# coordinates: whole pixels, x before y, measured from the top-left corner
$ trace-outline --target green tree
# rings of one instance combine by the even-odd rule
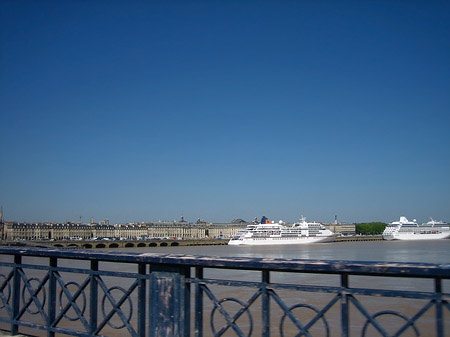
[[[361,223],[355,224],[355,226],[356,234],[367,235],[381,235],[387,225],[386,223],[378,222],[373,222],[369,223]]]

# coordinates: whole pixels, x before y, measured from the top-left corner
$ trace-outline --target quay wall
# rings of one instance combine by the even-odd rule
[[[158,247],[191,246],[227,245],[229,240],[219,239],[200,239],[196,240],[108,240],[100,240],[96,241],[90,240],[70,241],[72,240],[50,241],[1,241],[0,245],[17,246],[52,248],[90,249],[121,248],[135,248]],[[372,236],[341,236],[335,238],[335,242],[371,241],[378,241],[383,240],[381,235],[376,235]]]
[[[361,241],[382,241],[383,239],[381,235],[368,235],[364,236],[362,235],[357,235],[355,236],[344,236],[336,237],[335,241],[338,242],[342,242]]]

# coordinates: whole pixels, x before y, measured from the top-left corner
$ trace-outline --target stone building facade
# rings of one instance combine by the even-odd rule
[[[173,222],[137,223],[111,225],[63,223],[17,223],[13,222],[5,223],[4,232],[4,239],[9,240],[74,240],[107,239],[113,240],[122,239],[132,240],[151,239],[183,239],[230,238],[245,227],[247,223],[216,223],[175,221]]]
[[[337,223],[331,223],[329,224],[324,224],[325,227],[335,233],[339,235],[344,235],[342,236],[351,235],[355,235],[356,233],[356,229],[355,224]]]

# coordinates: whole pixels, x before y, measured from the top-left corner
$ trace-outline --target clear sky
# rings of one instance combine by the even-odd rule
[[[198,218],[218,222],[241,218],[248,220],[264,215],[273,220],[296,221],[303,213],[309,220],[333,221],[335,216],[345,222],[396,221],[401,215],[426,222],[429,217],[450,222],[450,1],[105,1],[4,1],[0,2],[0,201],[7,221],[71,221],[108,218],[113,223],[179,219],[182,215],[191,222]]]

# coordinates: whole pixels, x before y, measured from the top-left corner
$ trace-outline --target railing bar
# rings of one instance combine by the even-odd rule
[[[69,335],[85,337],[92,337],[93,335],[89,333],[81,332],[64,328],[49,328],[45,325],[40,324],[36,323],[32,323],[24,321],[17,321],[15,322],[21,326],[26,327],[33,328],[46,331],[51,331],[57,333],[63,333]],[[107,337],[109,336],[99,335],[95,335],[95,337]]]
[[[389,337],[389,335],[383,328],[370,314],[360,303],[357,299],[352,296],[349,296],[349,298],[350,302],[354,304],[357,309],[366,317],[367,321],[369,321],[384,337]]]
[[[72,296],[66,286],[65,288],[65,283],[61,276],[57,274],[57,280],[61,287],[62,291],[70,301],[68,302],[64,308],[61,308],[59,315],[56,317],[52,326],[55,327],[61,320],[64,316],[67,311],[72,307],[77,314],[80,320],[84,326],[87,331],[89,331],[89,323],[83,315],[76,302],[78,298],[83,292],[89,283],[89,277],[82,283],[77,291]]]
[[[98,332],[105,326],[111,317],[115,314],[117,314],[125,325],[132,336],[137,336],[136,332],[132,326],[129,323],[127,319],[120,308],[121,305],[128,299],[130,294],[137,288],[138,282],[136,281],[132,284],[126,293],[120,298],[118,302],[115,301],[114,297],[110,294],[109,290],[106,286],[103,281],[98,283],[103,290],[105,295],[108,299],[113,307],[113,309],[105,316],[103,321],[102,321],[97,329]]]
[[[53,268],[51,266],[43,265],[36,265],[25,263],[20,263],[16,266],[19,268],[25,269],[44,270],[48,270]],[[89,273],[92,271],[88,268],[77,268],[65,267],[59,266],[61,267],[55,267],[60,271],[78,273]],[[11,262],[0,262],[0,267],[15,268],[16,264]],[[126,272],[117,271],[118,274],[135,275],[139,275],[138,273]],[[132,263],[127,261],[126,265],[131,265]],[[78,260],[82,262],[86,260]],[[3,255],[7,255],[5,254],[0,254],[0,256]],[[138,262],[133,263],[138,265]]]
[[[340,291],[341,287],[323,286],[310,286],[287,284],[276,283],[271,283],[271,288],[275,289],[296,290],[309,290],[315,292],[325,292],[327,293]],[[260,282],[243,281],[235,280],[236,281],[228,280],[206,279],[202,279],[202,283],[207,284],[211,284],[233,286],[260,287]],[[193,280],[188,280],[189,282],[193,282]]]
[[[93,335],[90,334],[85,332],[80,332],[72,330],[61,328],[59,329],[55,329],[53,330],[57,333],[60,333],[70,335],[81,337],[93,337]],[[98,335],[98,334],[94,336],[96,337],[109,337],[105,335]]]
[[[8,285],[9,281],[13,278],[14,272],[13,268],[11,268],[11,270],[8,275],[5,279],[1,286],[0,287],[0,292],[2,292],[7,285]]]
[[[403,278],[420,280],[427,279],[431,279],[440,278],[444,280],[450,280],[450,275],[418,275],[408,276],[403,274],[401,275],[380,275],[376,273],[372,274],[368,272],[368,273],[363,275],[359,274],[348,273],[349,276],[363,276],[375,278],[381,277],[386,278]],[[95,274],[101,275],[125,277],[127,278],[132,277],[140,277],[138,273],[116,271],[100,270]],[[86,274],[90,274],[93,272],[88,269],[79,269],[63,267],[58,267],[58,271],[70,273]],[[323,273],[304,271],[290,271],[283,273],[290,274],[317,274],[317,276],[321,276],[325,275],[329,276],[334,275],[340,275],[340,272],[333,272]],[[20,265],[23,269],[50,270],[49,266],[36,266],[25,264]],[[227,270],[256,271],[252,269],[236,268],[230,267],[226,269]],[[222,280],[218,279],[208,279],[212,282],[216,281],[218,282]],[[281,271],[275,270],[267,270],[273,272],[279,272]],[[233,281],[239,282],[239,280],[228,280]],[[221,269],[225,270],[225,266]],[[6,266],[11,268],[11,265]],[[151,265],[150,262],[146,264]],[[288,286],[290,284],[285,284]]]
[[[202,288],[203,290],[207,295],[213,303],[215,307],[223,316],[228,324],[226,328],[221,330],[214,335],[219,336],[225,332],[231,325],[231,327],[235,332],[238,336],[243,336],[242,332],[238,326],[234,323],[232,318],[230,317],[228,313],[219,302],[220,302],[210,290],[209,288],[203,285]],[[213,326],[212,321],[213,317],[211,314],[210,318],[211,326]]]
[[[62,328],[52,328],[51,330],[56,333],[58,333],[75,336],[82,337],[92,337],[92,335],[88,333],[84,332],[81,332],[73,330]],[[95,337],[106,337],[108,336],[99,335],[95,335]]]
[[[194,332],[195,337],[203,337],[203,292],[202,288],[199,283],[200,279],[203,281],[204,272],[202,267],[195,267],[195,279],[194,283],[195,303],[195,320],[194,324],[195,334]]]
[[[221,336],[231,327],[235,332],[238,336],[240,336],[244,337],[244,335],[242,331],[239,326],[235,323],[235,317],[234,315],[232,319],[229,315],[226,316],[230,318],[230,321],[227,317],[226,320],[228,324],[227,326],[221,328],[215,335],[217,336]],[[245,309],[244,312],[246,311]]]
[[[11,331],[12,335],[18,335],[18,325],[14,322],[19,319],[18,315],[20,310],[20,294],[21,278],[19,273],[20,269],[17,265],[22,263],[22,259],[21,255],[14,255],[14,262],[15,266],[13,268],[14,277],[13,278],[13,294],[12,301],[13,315],[11,325]]]
[[[324,317],[324,315],[334,304],[338,302],[341,296],[338,293],[327,305],[320,310],[317,314],[309,323],[305,325],[305,329],[307,330],[317,322],[320,318]]]
[[[8,305],[7,300],[3,294],[4,293],[0,293],[0,299],[2,300],[3,304],[4,307],[9,317],[9,320],[7,321],[11,321],[13,318],[13,314],[12,309],[10,305]]]
[[[98,334],[99,330],[100,331],[106,326],[109,319],[110,318],[111,318],[114,313],[113,309],[108,315],[106,315],[100,323],[98,323],[97,327],[94,333],[94,334]],[[105,295],[109,300],[110,298],[110,296],[108,296],[108,289],[104,284],[103,280],[100,277],[98,281],[97,279],[97,286],[99,286],[103,291]],[[111,303],[113,306],[115,305]]]
[[[262,282],[261,286],[262,296],[262,312],[263,332],[262,330],[263,337],[269,337],[270,335],[270,297],[268,293],[268,287],[270,283],[270,271],[266,270],[262,270]]]
[[[442,282],[440,278],[436,278],[435,281],[435,291],[439,297],[439,298],[436,299],[436,315],[437,333],[437,337],[443,337],[444,335],[444,326],[443,322],[444,322],[443,318],[442,299]]]
[[[191,331],[191,296],[192,292],[191,285],[186,282],[185,279],[191,276],[192,271],[190,267],[184,267],[181,273],[182,275],[182,292],[181,297],[184,302],[184,308],[182,309],[184,312],[182,319],[184,322],[184,331],[182,332],[185,337],[190,337]],[[183,324],[180,328],[183,329]],[[183,296],[184,294],[184,298],[182,298]]]
[[[342,288],[341,287],[327,286],[310,286],[300,285],[278,284],[273,284],[275,283],[271,284],[271,288],[278,290],[295,290],[309,292],[333,293],[339,292]]]
[[[141,277],[137,280],[138,284],[138,314],[137,312],[138,318],[138,336],[145,337],[146,331],[145,327],[146,323],[146,300],[147,302],[146,293],[146,280],[145,276],[147,271],[147,264],[139,263],[138,266],[138,272]]]
[[[429,292],[420,292],[401,290],[387,290],[379,289],[357,288],[346,288],[345,290],[350,294],[376,296],[410,298],[425,299],[434,299],[438,297],[435,293]],[[280,289],[310,292],[333,293],[337,293],[342,291],[343,287],[323,286],[309,286],[285,284],[277,284],[273,283],[270,287],[276,290]],[[210,279],[202,279],[200,283],[206,284],[210,284],[241,287],[260,287],[260,282],[238,281],[234,281]],[[196,279],[190,279],[187,281],[193,283]],[[449,296],[450,294],[443,294]]]
[[[38,270],[51,270],[52,268],[51,266],[41,265],[22,264],[19,264],[18,268],[19,267],[23,269]],[[67,268],[61,267],[57,267],[58,270],[65,269],[66,269],[69,271],[79,270],[83,270],[84,269]]]
[[[269,289],[269,293],[270,295],[280,307],[284,312],[291,320],[294,325],[301,331],[305,331],[304,325],[296,318],[290,310],[290,308],[286,306],[284,302],[281,300],[276,292],[271,289]],[[280,333],[282,329],[281,325],[280,324]]]
[[[155,253],[146,254],[127,252],[113,252],[115,253],[96,251],[77,251],[54,249],[11,247],[0,247],[0,254],[18,254],[26,256],[49,257],[53,256],[70,260],[84,260],[93,259],[108,262],[131,263],[141,262],[146,263],[162,263],[175,265],[196,266],[218,269],[234,269],[257,270],[265,269],[273,271],[282,271],[289,270],[293,272],[325,274],[335,274],[344,272],[350,275],[367,275],[401,277],[405,275],[409,277],[432,278],[438,277],[445,278],[450,278],[450,264],[415,263],[397,262],[393,263],[374,261],[350,261],[330,260],[326,262],[319,260],[296,259],[287,261],[282,259],[264,258],[253,258],[250,269],[248,263],[249,258],[223,257],[213,259],[209,256],[188,256],[184,255]]]
[[[34,268],[30,265],[22,264],[18,264],[17,267],[19,269],[26,270],[31,269],[35,270],[54,271],[76,274],[86,274],[90,275],[92,274],[102,276],[110,276],[128,278],[149,278],[148,275],[143,276],[137,273],[125,272],[121,272],[101,270],[96,272],[92,272],[91,270],[87,269],[81,269],[61,267],[57,267],[41,266]],[[8,280],[4,280],[6,281],[2,283],[3,288],[5,286]],[[13,272],[12,270],[9,277],[9,279],[12,278]],[[14,264],[7,267],[14,268]],[[0,286],[0,291],[3,290]]]
[[[17,319],[19,319],[26,311],[30,304],[34,302],[38,310],[42,316],[45,321],[47,321],[49,316],[45,313],[43,309],[43,305],[41,304],[39,298],[35,295],[38,295],[49,278],[48,274],[42,279],[39,285],[36,289],[33,289],[29,282],[28,283],[29,279],[23,271],[19,269],[19,273],[21,277],[24,282],[24,287],[28,290],[30,297],[24,305],[22,309],[18,314]]]
[[[279,284],[271,283],[271,288],[276,289],[295,290],[316,292],[333,293],[340,291],[341,289],[340,287],[322,286],[307,286],[287,284]],[[202,279],[201,282],[203,284],[209,284],[230,286],[249,287],[255,288],[256,287],[260,287],[261,283],[260,282],[242,281],[223,280],[211,279]],[[197,281],[194,279],[189,279],[188,282],[193,283]]]
[[[414,327],[415,326],[414,324],[429,308],[433,306],[434,302],[435,301],[430,301],[416,314],[410,319],[407,322],[404,326],[399,329],[395,335],[396,336],[400,336],[408,327],[412,326]],[[441,337],[443,336],[438,336]]]
[[[349,294],[360,295],[376,296],[387,297],[399,297],[403,298],[422,299],[435,299],[439,296],[434,293],[430,292],[416,292],[412,291],[392,290],[369,289],[355,288],[350,288],[346,290]]]
[[[245,307],[240,309],[239,310],[233,317],[233,321],[235,321],[241,317],[244,312],[249,310],[247,309],[261,296],[262,292],[262,291],[260,288],[259,291],[258,289],[247,302]]]
[[[201,279],[201,284],[213,284],[218,285],[239,286],[258,287],[260,286],[260,282],[240,281],[226,280],[206,279]],[[186,279],[187,283],[193,283],[198,282],[196,279],[190,278]]]
[[[89,306],[90,310],[89,312],[90,318],[90,325],[89,323],[90,328],[89,332],[92,336],[97,329],[98,319],[98,306],[97,302],[98,298],[98,286],[97,277],[94,273],[98,270],[98,265],[99,265],[98,261],[93,260],[90,264],[90,268],[92,272],[89,277],[90,282],[90,302]]]
[[[377,266],[369,262],[367,266],[352,266],[352,263],[359,261],[341,261],[327,260],[330,265],[338,261],[340,268],[330,267],[330,270],[314,269],[312,263],[319,262],[323,265],[325,261],[296,260],[292,260],[285,266],[282,261],[277,264],[276,259],[270,259],[271,263],[267,265],[266,260],[259,263],[255,262],[251,268],[246,265],[237,263],[235,266],[230,259],[229,264],[219,267],[208,264],[210,263],[200,264],[207,261],[202,260],[200,255],[197,260],[189,261],[186,259],[176,264],[181,265],[189,263],[194,267],[201,266],[209,270],[233,270],[258,271],[265,269],[274,272],[290,274],[305,274],[330,275],[336,275],[344,272],[351,276],[364,276],[388,278],[403,278],[426,279],[432,279],[436,277],[440,277],[444,279],[450,279],[450,266],[446,266],[440,270],[441,265],[430,264],[404,263],[406,266],[399,266],[390,270],[384,266]],[[300,267],[294,263],[311,262]],[[345,262],[346,268],[342,269],[342,262]],[[174,264],[173,260],[165,262]],[[213,262],[221,263],[217,259]],[[254,258],[254,260],[264,260],[262,259]],[[408,269],[407,274],[405,274],[405,269]],[[385,264],[390,265],[387,261]],[[150,260],[148,263],[151,264]]]
[[[48,315],[47,328],[49,328],[53,324],[56,314],[56,286],[57,286],[55,274],[57,273],[56,269],[58,261],[56,257],[50,257],[49,262],[50,268],[52,269],[48,271],[49,275],[49,284],[48,288],[49,294],[48,311]],[[55,333],[47,329],[47,336],[50,337],[54,337]]]
[[[351,295],[348,294],[349,288],[349,275],[344,273],[340,275],[341,277],[341,285],[342,289],[339,292],[339,293],[341,300],[341,319],[342,337],[346,337],[349,336],[349,327],[350,323],[349,320],[350,320],[348,300]]]
[[[30,269],[34,270],[57,271],[66,273],[79,274],[92,274],[92,271],[89,269],[74,268],[62,267],[58,267],[54,268],[47,266],[35,266],[27,264],[21,264],[17,267],[25,270]],[[136,273],[128,272],[112,271],[104,270],[100,270],[94,273],[95,275],[110,276],[128,278],[137,278],[144,277]],[[144,276],[147,277],[149,276]]]
[[[11,320],[12,318],[13,320],[13,311],[12,307],[8,304],[8,300],[13,296],[12,291],[13,291],[11,287],[9,282],[13,279],[14,273],[14,269],[12,269],[8,275],[8,277],[6,277],[4,282],[0,288],[0,298],[2,301],[3,305],[7,312]],[[9,292],[10,290],[9,298],[5,298],[7,297],[3,294],[3,290],[8,286],[9,286]]]
[[[125,272],[115,271],[100,270],[95,273],[96,275],[109,276],[129,278],[136,278],[143,277],[136,273],[129,273]],[[380,277],[384,277],[416,279],[434,278],[439,276],[431,275],[426,275],[412,276],[412,277],[405,275],[382,275],[367,273],[366,276]],[[63,267],[58,267],[57,270],[61,272],[84,274],[90,274],[93,272],[89,269],[71,268]],[[41,265],[19,264],[18,267],[24,269],[49,270],[48,266]],[[312,273],[316,273],[319,275],[336,275],[340,272],[329,272],[327,273],[311,272],[303,270],[304,271],[296,271],[284,272],[287,273],[303,274]],[[0,263],[0,264],[11,268],[15,265],[12,263]],[[222,280],[206,279],[210,282],[219,282]],[[445,275],[440,278],[443,279],[450,279],[450,276]],[[352,276],[356,275],[361,276],[360,274],[353,274],[349,273],[348,275]],[[292,285],[286,284],[284,285],[288,287]],[[207,268],[210,269],[220,269],[218,268]],[[237,282],[246,282],[244,281],[234,281]],[[131,264],[131,262],[126,262],[127,264]],[[150,276],[146,275],[145,277],[147,278]],[[236,268],[228,268],[231,269],[238,269]],[[192,279],[187,281],[192,282]]]
[[[113,271],[101,270],[93,273],[94,275],[101,276],[109,276],[125,278],[148,278],[148,276],[143,276],[137,273],[133,273],[121,272]],[[86,270],[80,270],[79,274],[92,274],[92,271]],[[66,270],[61,270],[62,272],[66,272],[70,273],[75,269],[68,269]]]

